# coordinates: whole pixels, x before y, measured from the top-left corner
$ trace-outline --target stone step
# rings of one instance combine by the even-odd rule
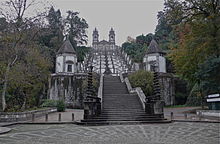
[[[127,92],[127,88],[123,87],[113,87],[109,88],[111,87],[107,88],[104,87],[103,90],[106,91],[111,90],[109,91],[116,90],[126,90]],[[109,94],[111,94],[110,92]]]
[[[134,112],[141,109],[141,107],[112,107],[104,106],[103,108],[106,110],[110,110],[108,111],[112,110],[125,111],[127,111],[125,110],[132,112]],[[134,110],[126,110],[128,109],[134,109]]]
[[[114,118],[115,119],[120,118],[118,119],[123,118],[129,118],[127,119],[132,118],[130,119],[135,118],[135,119],[138,118],[161,118],[156,116],[152,116],[138,115],[120,115],[122,116],[116,115],[101,115],[97,117],[94,117],[94,119],[98,119],[97,118],[101,119],[105,119],[112,118],[110,119]]]
[[[132,106],[130,107],[137,106],[142,107],[137,100],[136,102],[134,101],[130,101],[130,104],[128,100],[128,102],[123,102],[121,103],[117,101],[107,102],[106,103],[104,99],[103,103],[104,102],[103,106],[111,106],[109,107],[113,106],[111,107],[117,106],[121,106],[119,105],[124,106],[128,106],[128,107]]]
[[[128,102],[131,102],[136,104],[140,104],[139,103],[134,103],[139,101],[137,98],[117,98],[111,97],[113,98],[103,98],[103,101],[107,103],[108,102],[122,103],[123,102],[129,104],[131,104]]]
[[[104,95],[107,94],[111,93],[112,94],[121,94],[128,93],[128,91],[123,90],[125,91],[121,90],[120,91],[118,90],[119,91],[109,90],[108,91],[104,91],[103,93]]]
[[[123,86],[119,85],[114,86],[108,85],[104,85],[104,89],[113,89],[111,88],[121,89],[119,88],[127,89],[127,87],[122,85]]]
[[[134,112],[144,112],[144,110],[138,108],[134,109],[129,109],[115,108],[103,108],[104,110],[102,111],[113,112],[122,112],[123,113],[128,112],[132,113],[132,112],[136,113]]]
[[[151,122],[155,121],[156,122],[160,121],[164,121],[163,115],[152,115],[146,114],[140,102],[139,98],[137,94],[129,94],[125,83],[121,83],[120,79],[117,75],[117,77],[110,76],[106,75],[108,76],[104,76],[103,100],[102,107],[102,111],[100,115],[91,119],[85,120],[81,122],[84,124],[89,124],[114,123],[118,123],[135,122],[133,123],[140,122]]]
[[[104,108],[102,111],[102,113],[130,113],[128,114],[133,113],[141,113],[145,114],[145,111],[141,109],[136,109],[132,110],[128,109],[108,109]]]
[[[93,122],[108,121],[157,121],[161,120],[161,121],[165,119],[163,118],[138,118],[134,119],[132,118],[130,119],[126,118],[122,118],[112,119],[106,118],[108,119],[92,119],[82,120],[82,122]]]
[[[138,97],[133,96],[135,97],[127,96],[129,97],[116,96],[108,97],[104,96],[103,99],[104,100],[112,102],[110,101],[114,102],[112,101],[117,100],[118,102],[125,101],[125,102],[128,101],[132,101],[130,102],[134,101],[134,102],[139,100]],[[159,96],[158,94],[157,96]]]
[[[102,97],[120,97],[118,96],[123,97],[137,97],[137,94],[106,94]]]
[[[129,108],[129,106],[131,110],[132,109],[135,107],[140,108],[143,106],[139,105],[138,101],[137,103],[133,103],[131,104],[123,102],[124,103],[118,103],[110,102],[106,103],[108,102],[104,102],[103,107],[110,107],[114,108],[114,107],[118,108],[118,106],[120,106]]]
[[[125,87],[104,87],[103,90],[104,92],[109,91],[110,91],[109,95],[110,93],[111,95],[111,91],[122,91],[122,90],[126,92],[127,90],[127,88]]]
[[[121,116],[118,112],[118,114],[110,114],[104,113],[99,116],[97,117],[103,117],[101,118],[106,117],[129,117],[133,118],[131,117],[135,118],[139,118],[137,117],[142,118],[158,118],[162,117],[158,115],[153,115],[139,114],[132,114],[128,115],[130,114],[125,114],[121,113]]]
[[[91,126],[95,126],[100,125],[98,126],[103,125],[129,125],[138,124],[136,125],[141,124],[162,124],[171,123],[171,122],[170,120],[154,121],[137,121],[133,120],[135,121],[109,121],[93,122],[76,122],[77,125],[82,125]]]
[[[117,113],[117,112],[112,113],[110,112],[101,112],[103,113],[99,116],[108,115],[129,115],[127,116],[133,115],[146,116],[156,116],[154,115],[147,114],[143,112],[136,113],[132,113],[124,112],[126,113],[122,112],[118,113],[120,112]],[[158,114],[157,116],[159,116]]]
[[[120,125],[118,124],[122,125],[137,124],[154,124],[167,123],[171,123],[171,121],[169,120],[163,119],[165,120],[155,121],[151,120],[153,121],[134,121],[136,120],[132,121],[110,121],[106,120],[108,121],[94,122],[76,122],[76,124],[81,125],[87,125],[91,126],[102,125]]]
[[[113,99],[110,101],[108,100],[107,102],[107,99],[105,99],[103,100],[104,104],[102,105],[106,105],[106,104],[110,106],[119,105],[134,106],[139,106],[137,105],[141,106],[138,100],[129,100],[126,102],[124,102],[124,101],[120,103],[121,102],[117,99]]]
[[[116,81],[121,82],[120,79],[121,78],[107,78],[105,76],[103,80],[106,81]]]

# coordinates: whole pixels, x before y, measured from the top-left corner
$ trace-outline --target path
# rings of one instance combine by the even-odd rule
[[[217,144],[220,142],[219,135],[219,124],[213,123],[188,123],[174,122],[176,123],[164,124],[158,124],[136,125],[122,125],[112,126],[114,125],[106,126],[93,126],[87,127],[79,126],[71,124],[67,125],[24,125],[10,126],[13,130],[9,134],[0,135],[0,143],[9,144],[43,144],[47,143],[52,144],[112,144]]]
[[[164,108],[164,112],[165,118],[171,119],[170,118],[170,113],[173,112],[174,114],[174,119],[179,120],[185,120],[184,113],[187,112],[187,119],[190,120],[197,120],[199,119],[197,115],[192,113],[190,113],[188,112],[199,108],[200,107],[183,107],[181,108]],[[48,122],[58,122],[58,117],[59,113],[61,113],[62,117],[61,121],[64,122],[71,122],[72,120],[72,113],[74,113],[74,120],[77,121],[84,119],[83,118],[84,110],[74,109],[66,109],[66,111],[65,112],[58,112],[50,114],[49,114],[48,118]],[[219,121],[220,123],[220,119],[218,118],[217,118],[206,117],[201,119],[204,121]],[[38,118],[36,118],[35,122],[45,122],[45,116]]]
[[[195,112],[195,111],[199,109],[201,109],[201,107],[181,107],[179,108],[164,108],[164,114],[166,118],[170,118],[171,112],[173,112],[174,118],[174,119],[179,120],[185,120],[184,114],[186,113],[187,115],[187,120],[199,120],[198,114],[197,116]],[[220,121],[219,117],[213,117],[203,116],[201,120],[204,121],[219,121],[220,123]]]

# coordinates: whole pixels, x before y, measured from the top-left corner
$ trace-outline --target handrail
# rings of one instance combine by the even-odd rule
[[[138,95],[140,100],[141,100],[142,106],[144,109],[145,110],[146,97],[143,91],[140,87],[136,87],[135,90]]]
[[[133,91],[133,90],[128,78],[126,77],[124,80],[126,85],[129,92],[130,93],[134,92]]]
[[[127,88],[129,92],[129,93],[133,93],[136,92],[138,96],[144,110],[145,110],[146,97],[143,91],[140,87],[132,88],[132,87],[128,78],[126,77],[124,80],[126,84]]]
[[[102,103],[103,97],[103,80],[104,74],[101,74],[100,79],[99,87],[98,92],[98,96],[101,100],[101,104]]]
[[[119,74],[120,80],[123,84],[124,80],[122,73]]]

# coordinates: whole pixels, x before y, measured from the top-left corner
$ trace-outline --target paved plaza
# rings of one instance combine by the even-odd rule
[[[164,124],[157,124],[135,125],[120,125],[98,126],[78,126],[73,124],[63,125],[19,125],[11,126],[12,130],[11,132],[6,134],[0,135],[0,143],[3,144],[64,144],[127,144],[220,144],[219,132],[220,123],[197,123],[175,122],[176,123]]]

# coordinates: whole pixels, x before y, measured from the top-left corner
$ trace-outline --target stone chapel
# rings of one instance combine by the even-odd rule
[[[83,102],[83,93],[82,82],[86,77],[85,73],[80,73],[77,60],[77,56],[76,52],[69,39],[66,39],[58,51],[56,55],[56,64],[55,73],[51,74],[49,81],[49,99],[58,100],[63,100],[69,108],[70,107],[77,108],[82,108]]]

